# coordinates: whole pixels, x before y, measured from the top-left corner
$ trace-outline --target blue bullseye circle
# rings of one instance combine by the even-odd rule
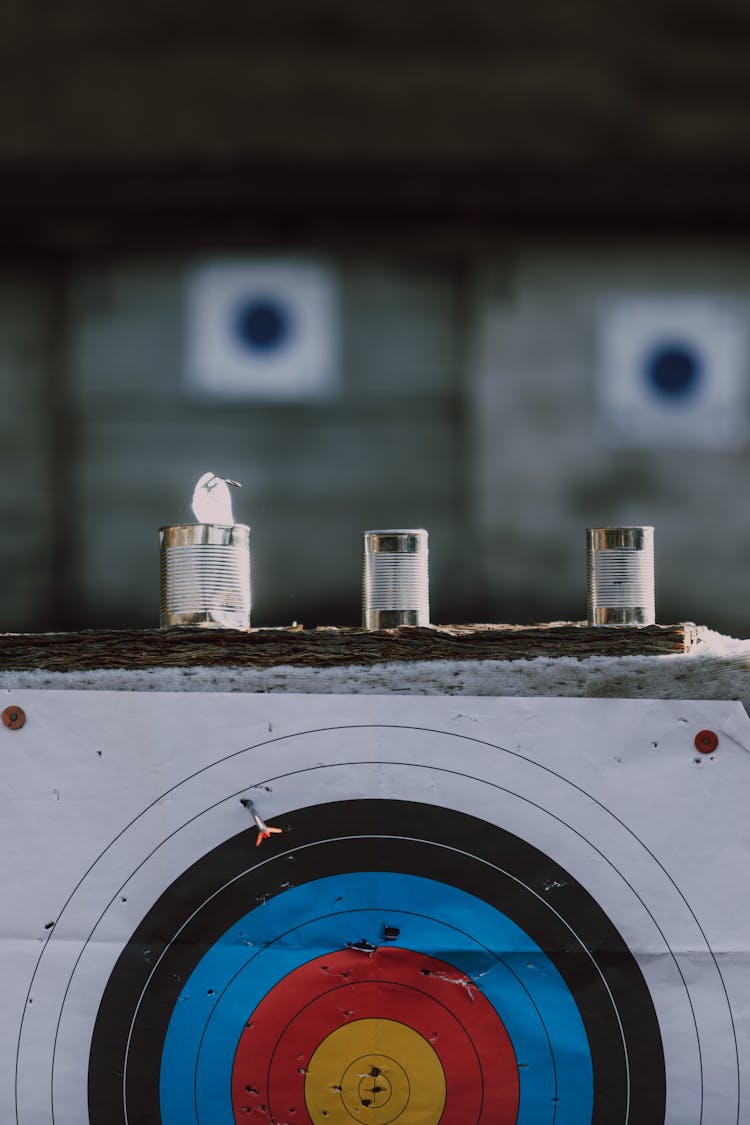
[[[271,353],[279,350],[287,344],[293,332],[293,322],[288,307],[276,297],[254,297],[239,304],[234,313],[234,331],[239,344],[246,350],[261,353]]]
[[[508,1032],[519,1064],[520,1098],[518,1125],[536,1125],[554,1120],[555,1125],[578,1125],[591,1120],[593,1101],[593,1066],[584,1024],[570,989],[550,959],[522,928],[497,909],[464,890],[425,877],[389,872],[357,872],[316,879],[283,892],[241,917],[202,956],[182,988],[167,1029],[161,1063],[160,1096],[162,1125],[235,1125],[230,1095],[234,1049],[252,1012],[277,982],[312,958],[342,948],[342,934],[375,947],[383,941],[384,926],[400,932],[391,946],[440,957],[471,978],[496,1010]]]
[[[703,361],[699,351],[691,344],[676,340],[661,343],[648,353],[644,366],[644,373],[648,387],[663,400],[677,405],[694,397],[698,391],[703,380]]]

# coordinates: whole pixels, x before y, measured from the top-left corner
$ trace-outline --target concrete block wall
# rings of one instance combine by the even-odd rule
[[[185,284],[193,258],[103,262],[79,268],[70,276],[68,362],[75,433],[76,536],[78,556],[75,598],[84,620],[95,623],[154,624],[158,621],[158,526],[193,520],[189,502],[196,479],[207,469],[243,482],[235,503],[235,518],[250,524],[256,623],[359,621],[361,531],[370,526],[427,526],[433,539],[433,601],[449,616],[460,611],[461,597],[452,576],[459,550],[459,530],[467,508],[462,493],[457,297],[453,275],[429,265],[361,259],[331,262],[340,277],[343,371],[341,394],[321,404],[221,403],[189,396],[183,384]]]
[[[726,294],[750,316],[750,264],[745,250],[707,245],[528,246],[510,263],[488,267],[477,289],[475,351],[470,366],[469,388],[476,530],[484,596],[492,616],[523,621],[527,612],[575,618],[585,616],[585,527],[640,523],[655,525],[657,614],[660,620],[695,620],[746,636],[750,626],[747,560],[750,555],[750,521],[745,486],[750,477],[750,449],[654,448],[633,450],[613,448],[603,439],[596,418],[597,318],[601,302],[614,294]]]
[[[660,621],[691,619],[736,635],[750,634],[747,576],[750,530],[744,487],[750,468],[750,448],[625,450],[609,447],[598,430],[595,405],[597,318],[600,302],[615,293],[723,293],[750,312],[750,268],[742,245],[623,243],[597,245],[525,244],[457,270],[439,261],[363,251],[330,259],[341,280],[344,384],[338,397],[321,404],[223,404],[189,397],[182,383],[185,280],[196,257],[183,254],[77,260],[65,274],[7,268],[0,278],[0,411],[5,471],[0,478],[0,629],[156,624],[158,617],[158,526],[189,520],[192,486],[206,468],[242,480],[234,513],[252,527],[255,623],[357,623],[360,597],[360,531],[369,526],[425,526],[430,530],[433,620],[526,621],[584,617],[585,607],[584,527],[612,523],[652,523],[656,526],[657,612]]]
[[[12,631],[42,627],[54,599],[61,565],[59,529],[70,516],[72,498],[58,494],[54,477],[55,451],[61,439],[54,405],[56,286],[47,270],[17,272],[6,269],[0,275],[0,446],[3,467],[0,476],[0,629]]]

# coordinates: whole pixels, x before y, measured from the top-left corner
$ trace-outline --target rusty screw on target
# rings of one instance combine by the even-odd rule
[[[706,729],[698,732],[695,737],[694,744],[698,751],[705,754],[713,752],[717,748],[719,741],[718,735],[712,730]]]
[[[12,705],[5,708],[2,713],[2,720],[5,726],[12,730],[20,729],[24,726],[26,719],[26,715],[24,710],[17,706]]]

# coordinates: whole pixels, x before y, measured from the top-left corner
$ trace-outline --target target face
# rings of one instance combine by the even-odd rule
[[[261,400],[283,402],[308,401],[331,397],[338,389],[340,378],[338,286],[334,271],[322,261],[281,259],[219,259],[202,263],[189,274],[186,292],[185,382],[190,391],[200,396],[229,401]]]
[[[643,447],[729,447],[741,445],[747,437],[747,402],[744,383],[747,364],[747,334],[741,311],[732,300],[719,296],[663,294],[616,294],[602,300],[599,316],[599,359],[597,381],[600,433],[612,445]]]
[[[742,1020],[750,994],[734,953],[748,924],[747,865],[736,853],[743,813],[737,796],[747,775],[748,718],[739,704],[532,700],[450,700],[287,697],[145,696],[28,692],[14,695],[29,717],[22,774],[76,781],[76,801],[62,833],[63,792],[44,811],[58,830],[62,869],[81,869],[61,898],[58,871],[17,900],[30,918],[58,899],[51,930],[16,959],[21,1018],[5,1052],[12,1103],[6,1119],[22,1125],[234,1125],[253,1120],[292,1125],[739,1125],[748,1109],[741,1076],[748,1049]],[[67,760],[47,741],[52,718],[75,734]],[[694,846],[695,824],[723,841],[720,879],[711,849]],[[722,732],[713,755],[696,754],[694,733],[709,728]],[[37,867],[29,820],[30,866]],[[77,719],[60,723],[55,706]]]

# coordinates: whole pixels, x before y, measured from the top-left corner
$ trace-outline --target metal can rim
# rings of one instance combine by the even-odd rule
[[[231,524],[214,522],[204,523],[194,521],[167,525],[165,525],[159,528],[160,533],[175,529],[184,529],[196,527],[200,527],[228,529],[241,529],[249,531],[251,530],[249,525],[238,523]]]

